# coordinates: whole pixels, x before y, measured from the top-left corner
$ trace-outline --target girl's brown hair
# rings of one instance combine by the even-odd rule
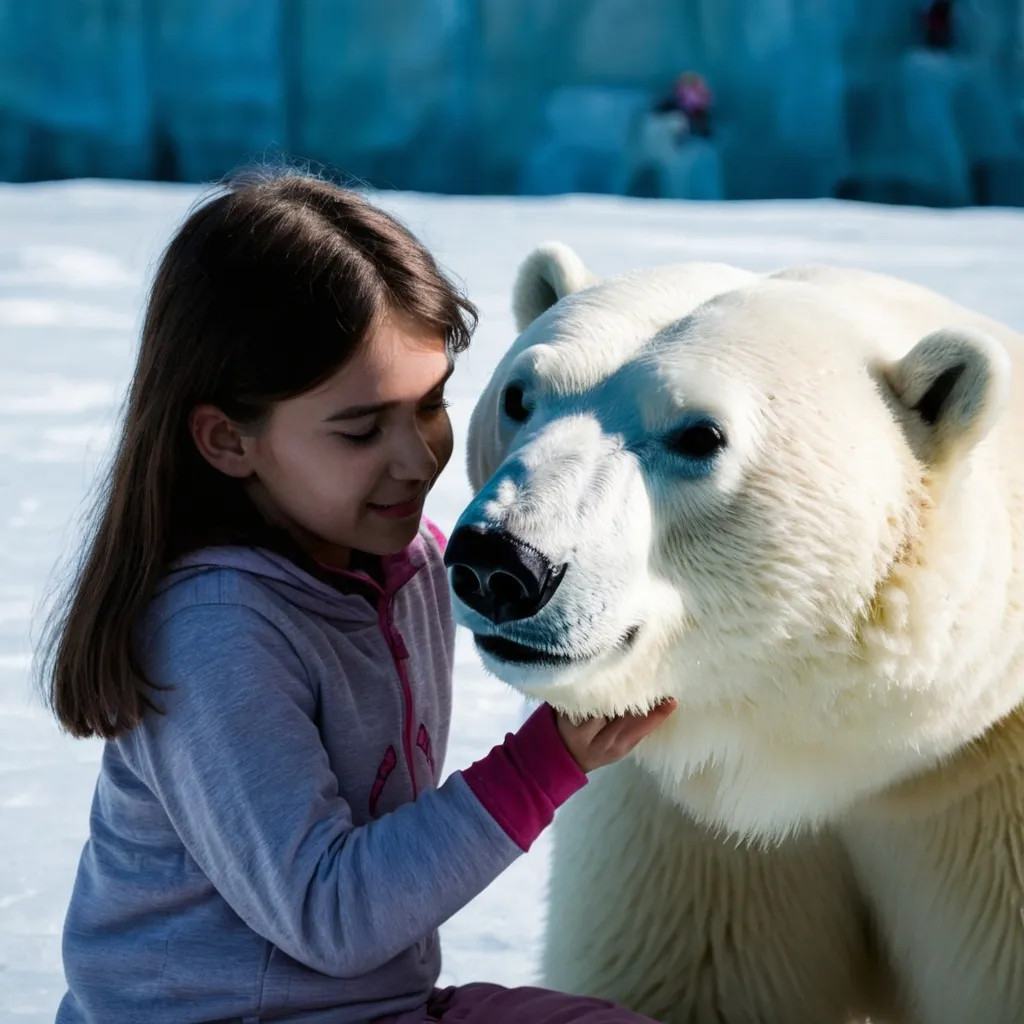
[[[465,350],[476,323],[476,310],[449,281],[423,246],[396,220],[355,193],[316,178],[260,172],[224,185],[190,215],[164,253],[153,284],[120,436],[92,521],[92,533],[64,599],[50,616],[42,642],[40,664],[51,707],[63,728],[75,736],[114,738],[134,726],[152,703],[152,686],[142,669],[132,640],[160,576],[175,558],[211,543],[256,543],[264,526],[239,481],[217,472],[201,457],[192,440],[187,422],[196,405],[212,402],[239,424],[257,426],[275,403],[319,386],[343,365],[383,317],[394,313],[445,339],[452,354]]]

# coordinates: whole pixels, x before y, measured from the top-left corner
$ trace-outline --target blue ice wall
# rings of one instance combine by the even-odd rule
[[[954,3],[955,46],[949,53],[924,49],[917,0],[372,0],[0,0],[0,178],[14,180],[87,175],[207,180],[269,152],[288,152],[377,184],[436,192],[603,191],[737,198],[835,196],[948,205],[976,202],[1024,204],[1024,0],[973,0]],[[712,138],[679,142],[649,111],[678,73],[691,68],[705,75],[715,94]]]

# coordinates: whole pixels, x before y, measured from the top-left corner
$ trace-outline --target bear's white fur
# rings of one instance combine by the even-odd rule
[[[495,625],[456,601],[460,621],[480,637],[498,637],[556,657],[554,665],[482,655],[489,670],[526,694],[579,716],[645,709],[671,694],[680,708],[630,759],[598,772],[557,816],[544,979],[551,987],[612,998],[668,1024],[836,1024],[864,1018],[918,1024],[1008,1024],[1024,1020],[1024,339],[1012,330],[914,284],[854,270],[811,266],[762,276],[715,263],[642,270],[597,283],[573,250],[552,242],[526,258],[514,288],[518,335],[473,410],[468,468],[476,496],[459,521],[505,530],[567,568],[557,592],[533,618]]]

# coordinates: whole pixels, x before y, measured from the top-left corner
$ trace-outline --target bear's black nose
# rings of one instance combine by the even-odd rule
[[[566,565],[555,566],[540,552],[504,531],[487,529],[479,526],[466,525],[456,529],[449,542],[444,557],[445,564],[449,568],[452,588],[457,597],[466,605],[495,624],[525,619],[535,615],[551,598],[563,578]]]

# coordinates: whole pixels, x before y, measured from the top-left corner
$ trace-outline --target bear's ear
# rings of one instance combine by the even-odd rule
[[[1000,343],[982,332],[967,328],[938,330],[924,337],[901,359],[885,368],[886,377],[897,398],[909,413],[909,438],[921,459],[931,465],[937,465],[967,451],[985,436],[1002,414],[1009,400],[1011,367],[1009,355]]]
[[[520,265],[513,288],[513,310],[517,331],[521,332],[538,317],[563,297],[581,290],[596,280],[574,250],[561,242],[546,242],[537,247]]]

